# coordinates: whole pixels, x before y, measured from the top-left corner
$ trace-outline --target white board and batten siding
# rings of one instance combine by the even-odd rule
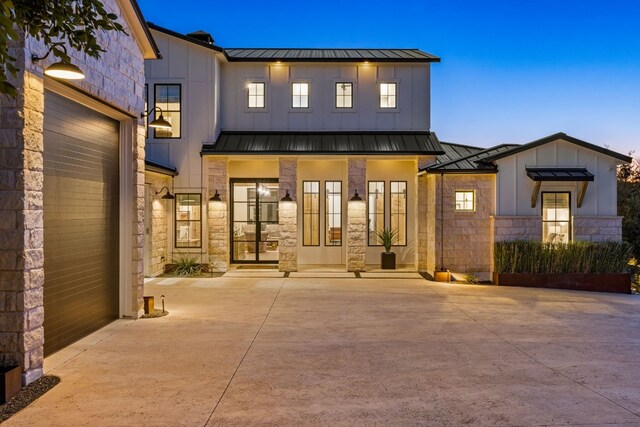
[[[571,191],[571,207],[573,216],[617,216],[616,183],[616,165],[620,163],[617,159],[560,139],[496,161],[498,168],[497,181],[497,198],[496,215],[501,216],[535,216],[541,214],[541,196],[535,207],[531,208],[531,197],[535,183],[527,176],[526,167],[586,167],[588,171],[595,175],[594,181],[590,182],[581,207],[577,209],[577,196],[581,184],[576,182],[542,182],[541,191]]]

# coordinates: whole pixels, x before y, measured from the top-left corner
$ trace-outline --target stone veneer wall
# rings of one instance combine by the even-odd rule
[[[230,244],[228,210],[228,183],[227,158],[209,158],[207,162],[209,193],[206,198],[213,196],[217,190],[221,198],[220,202],[207,202],[208,234],[208,245],[209,261],[213,269],[217,271],[228,271],[230,260]]]
[[[156,276],[163,273],[165,264],[167,261],[168,235],[167,210],[171,208],[170,201],[161,199],[161,195],[155,195],[156,192],[166,186],[171,189],[171,177],[154,173],[146,172],[146,183],[151,185],[151,197],[153,198],[151,202],[151,212],[152,218],[147,219],[147,225],[152,229],[150,234],[151,238],[150,271],[150,276]]]
[[[16,99],[0,96],[0,219],[0,364],[20,364],[23,370],[23,384],[28,384],[43,375],[44,314],[43,297],[44,276],[43,207],[43,161],[44,87],[42,70],[56,60],[52,55],[34,65],[31,61],[31,52],[42,55],[48,50],[40,43],[19,33],[18,38],[10,42],[10,54],[17,59],[15,64],[21,72],[11,81],[17,89]],[[125,166],[130,168],[133,184],[128,193],[132,198],[132,274],[130,278],[132,289],[131,311],[134,316],[142,312],[143,302],[144,188],[144,126],[137,117],[144,108],[144,58],[127,23],[121,20],[127,34],[98,33],[99,41],[106,50],[100,59],[94,59],[68,48],[68,54],[87,76],[84,80],[75,81],[72,85],[131,114],[132,131],[131,164]],[[121,16],[117,0],[105,0],[104,5],[109,10]]]
[[[417,207],[417,216],[415,221],[417,228],[417,262],[418,270],[423,272],[429,270],[429,263],[428,259],[430,242],[428,217],[429,217],[429,202],[428,179],[426,174],[417,177],[416,193]],[[418,160],[418,170],[426,166],[434,161],[435,157],[420,157]]]
[[[491,222],[492,234],[495,241],[530,240],[542,240],[542,221],[541,216],[491,216]]]
[[[297,271],[297,187],[297,159],[280,158],[279,163],[279,194],[281,199],[288,193],[294,202],[279,202],[279,225],[280,229],[279,246],[279,271],[291,272],[292,271]]]
[[[607,241],[622,241],[622,217],[618,216],[607,216],[595,217],[591,216],[587,217],[574,216],[572,224],[573,234],[574,240],[583,241],[592,241],[596,242]]]
[[[348,160],[348,183],[346,196],[348,201],[347,214],[347,235],[346,241],[347,271],[364,271],[366,264],[367,230],[366,205],[366,159],[362,158],[352,158]],[[359,202],[355,202],[349,201],[356,191],[363,200]]]

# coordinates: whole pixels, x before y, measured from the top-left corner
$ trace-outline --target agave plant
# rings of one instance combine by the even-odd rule
[[[191,256],[187,253],[179,252],[176,262],[175,274],[181,276],[188,276],[200,274],[203,270],[203,266],[199,263],[196,256]]]
[[[392,230],[388,228],[384,228],[376,230],[376,235],[384,247],[386,253],[390,253],[392,246],[398,242],[399,236],[397,230]]]

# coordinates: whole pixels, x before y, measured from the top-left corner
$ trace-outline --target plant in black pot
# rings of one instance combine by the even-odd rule
[[[388,228],[376,230],[376,234],[379,240],[385,248],[385,252],[381,253],[381,269],[396,269],[396,258],[395,253],[391,252],[391,247],[398,242],[398,234],[397,230],[392,230]]]

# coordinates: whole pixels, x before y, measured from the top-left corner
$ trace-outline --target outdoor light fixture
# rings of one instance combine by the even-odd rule
[[[355,190],[355,194],[354,195],[350,200],[351,201],[362,201],[362,199],[359,195],[357,191],[358,190]]]
[[[160,114],[159,118],[153,120],[147,125],[152,128],[169,130],[172,129],[172,125],[163,117],[162,110],[160,107],[155,107],[149,111],[141,113],[141,118],[143,118],[151,115],[154,110],[159,110]]]
[[[293,200],[290,195],[288,190],[287,190],[285,195],[286,196],[282,197],[280,201],[285,202],[293,202]]]
[[[159,190],[160,191],[155,192],[156,195],[160,194],[162,191],[166,189],[167,191],[167,192],[164,196],[160,197],[165,200],[171,200],[175,199],[175,196],[171,194],[168,188],[166,186]]]
[[[59,61],[51,65],[44,70],[44,74],[56,78],[70,80],[75,80],[84,79],[85,77],[84,73],[76,66],[70,63]],[[32,62],[37,62],[47,58],[56,46],[61,47],[66,56],[67,52],[65,45],[62,43],[53,43],[46,54],[40,58],[36,54],[32,54],[31,58]]]
[[[215,194],[209,199],[209,201],[214,202],[220,202],[222,201],[219,194],[217,190],[215,190]]]

